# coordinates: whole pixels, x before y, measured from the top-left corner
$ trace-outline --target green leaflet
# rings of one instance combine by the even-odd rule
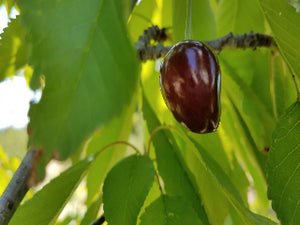
[[[126,31],[123,8],[123,2],[118,0],[106,0],[52,1],[45,0],[39,1],[29,0],[31,1],[20,1],[20,6],[22,13],[22,21],[26,27],[32,46],[31,63],[35,69],[45,76],[46,83],[40,103],[31,105],[29,114],[32,133],[29,144],[39,146],[45,150],[45,155],[42,160],[42,164],[46,163],[54,151],[58,152],[61,159],[65,159],[79,148],[82,143],[90,136],[95,129],[100,127],[114,117],[118,115],[131,98],[136,86],[137,70],[136,59]]]
[[[175,225],[182,224],[182,225],[186,224],[201,225],[203,224],[197,215],[197,214],[192,206],[181,198],[179,197],[175,197],[166,195],[162,195],[149,206],[146,208],[145,212],[141,217],[141,221],[140,225]]]
[[[9,224],[14,225],[14,224],[31,225],[36,224],[43,225],[54,224],[56,220],[71,196],[74,192],[82,179],[86,171],[94,160],[96,156],[90,156],[71,167],[53,180],[45,186],[30,199],[18,208]]]
[[[259,0],[261,6],[266,18],[268,21],[272,30],[275,39],[281,53],[286,62],[291,69],[293,74],[295,74],[298,79],[298,84],[300,77],[300,65],[299,61],[300,55],[300,42],[299,38],[300,34],[300,14],[296,12],[295,8],[288,4],[288,1],[276,0]]]
[[[272,201],[272,205],[283,225],[292,224],[300,224],[300,209],[299,205],[300,193],[300,163],[300,108],[300,102],[298,101],[292,105],[282,117],[278,121],[277,126],[273,134],[273,140],[270,152],[268,164],[268,196]]]
[[[103,191],[104,214],[107,222],[111,225],[134,225],[137,221],[137,217],[153,183],[155,172],[153,163],[149,157],[144,156],[132,155],[122,160],[114,166],[108,174],[104,182]]]

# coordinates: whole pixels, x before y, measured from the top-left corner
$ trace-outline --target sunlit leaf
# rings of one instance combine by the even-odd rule
[[[217,18],[217,26],[219,35],[224,35],[230,32],[239,33],[243,33],[251,31],[258,32],[264,32],[264,19],[263,15],[260,10],[260,9],[256,0],[221,0],[219,4]]]
[[[26,65],[28,54],[28,50],[29,52],[28,46],[24,39],[25,37],[25,32],[24,28],[20,25],[20,18],[19,15],[16,19],[12,19],[8,26],[1,35],[0,44],[0,81],[7,77],[11,76],[16,75],[17,70],[21,68]]]
[[[173,28],[173,39],[175,43],[189,38],[190,39],[202,40],[202,41],[214,38],[216,37],[216,31],[215,20],[210,4],[210,0],[203,0],[199,1],[195,0],[174,0],[173,3],[173,24],[175,25]],[[186,32],[189,26],[191,30],[191,37],[186,37]]]
[[[138,214],[146,198],[149,191],[152,186],[155,172],[153,163],[149,157],[144,156],[132,155],[122,160],[114,166],[108,174],[104,182],[103,192],[104,214],[107,222],[112,225],[131,225],[136,224]]]
[[[87,139],[95,129],[100,127],[122,111],[125,105],[130,101],[136,85],[137,69],[135,54],[127,36],[125,20],[126,8],[123,1],[115,0],[104,0],[74,1],[70,0],[64,1],[32,1],[19,1],[22,14],[22,20],[28,31],[28,36],[32,44],[31,63],[34,69],[44,75],[46,84],[40,102],[31,106],[29,114],[32,133],[30,137],[30,145],[37,145],[45,149],[45,155],[43,163],[52,155],[54,151],[58,151],[60,158],[64,159],[79,148],[83,141]]]
[[[141,221],[140,225],[151,225],[155,224],[164,225],[191,224],[196,225],[201,225],[203,224],[197,215],[193,207],[189,203],[178,197],[174,197],[163,195],[155,201],[148,207],[146,208],[145,212],[141,217]]]
[[[254,225],[255,224],[259,225],[266,224],[275,224],[275,223],[266,218],[255,214],[250,211],[244,204],[237,190],[233,184],[228,176],[221,168],[213,159],[206,150],[200,147],[198,143],[192,139],[190,140],[194,143],[198,150],[199,155],[194,151],[194,157],[201,157],[203,161],[204,166],[215,180],[220,187],[224,195],[228,200],[230,204],[236,211],[240,221],[240,224],[246,224],[244,225],[250,224]],[[264,223],[260,222],[264,221]]]
[[[300,65],[299,61],[300,55],[300,38],[299,40],[300,32],[300,14],[296,12],[295,8],[288,4],[288,1],[276,0],[259,0],[261,5],[264,13],[269,23],[273,33],[274,37],[283,56],[286,62],[291,68],[293,73],[297,76],[299,82],[300,76]]]
[[[295,102],[279,120],[273,135],[273,140],[268,163],[268,196],[272,201],[272,205],[283,225],[288,224],[300,224],[300,209],[299,205],[300,193],[299,189],[300,185],[300,111],[300,102]]]
[[[83,176],[89,166],[93,161],[94,157],[90,156],[76,164],[64,172],[45,186],[30,199],[18,208],[11,221],[10,224],[14,224],[18,225],[20,224],[29,225],[36,224],[43,225],[43,224],[47,225],[55,222],[64,207],[84,176]]]

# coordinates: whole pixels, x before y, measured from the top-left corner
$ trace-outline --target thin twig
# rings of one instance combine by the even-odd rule
[[[31,149],[33,150],[28,151],[14,175],[5,190],[0,199],[0,225],[4,225],[8,224],[18,206],[31,186],[36,183],[36,176],[35,167],[42,153],[36,149]]]
[[[231,32],[224,36],[213,40],[208,41],[204,41],[204,43],[217,53],[224,49],[235,49],[239,48],[243,49],[250,48],[254,50],[258,47],[276,47],[276,44],[272,36],[257,33],[251,32],[243,34],[235,35],[231,33]],[[167,52],[174,46],[163,46],[160,42],[166,40],[168,36],[165,29],[166,28],[160,29],[156,26],[153,26],[144,31],[135,45],[137,56],[142,62],[149,60],[155,60],[167,54]],[[150,46],[151,40],[158,42],[156,45]]]

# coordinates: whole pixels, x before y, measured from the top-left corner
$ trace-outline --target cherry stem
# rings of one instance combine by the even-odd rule
[[[175,127],[171,125],[161,125],[157,127],[151,132],[151,134],[148,142],[148,146],[146,150],[145,151],[145,155],[148,156],[149,156],[151,145],[153,139],[156,133],[161,130],[166,130],[175,129]]]
[[[100,154],[111,147],[115,145],[126,145],[132,148],[136,153],[136,154],[140,154],[140,152],[135,146],[130,143],[126,141],[116,141],[112,142],[106,145],[99,150],[98,153],[95,154],[98,155]]]
[[[239,34],[235,35],[231,33],[231,32],[224,36],[213,40],[208,41],[204,41],[204,43],[217,53],[219,53],[224,49],[236,49],[240,48],[243,49],[250,48],[254,50],[258,47],[265,47],[270,48],[277,49],[277,46],[272,36],[259,33],[255,33],[251,31],[251,32],[243,34]],[[173,46],[164,46],[160,43],[166,40],[168,36],[165,28],[160,29],[158,26],[151,26],[141,35],[135,45],[137,56],[141,62],[145,62],[148,60],[155,60],[162,57],[166,55],[167,53]],[[154,40],[158,42],[158,44],[153,46],[150,45],[151,40]]]

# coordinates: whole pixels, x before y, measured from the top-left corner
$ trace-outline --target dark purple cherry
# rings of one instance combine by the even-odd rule
[[[218,127],[220,115],[220,70],[218,62],[215,56],[207,46],[201,42],[197,41],[183,41],[171,48],[161,65],[160,74],[160,85],[162,94],[167,105],[177,120],[179,122],[194,132],[201,133],[207,133],[215,131]]]

